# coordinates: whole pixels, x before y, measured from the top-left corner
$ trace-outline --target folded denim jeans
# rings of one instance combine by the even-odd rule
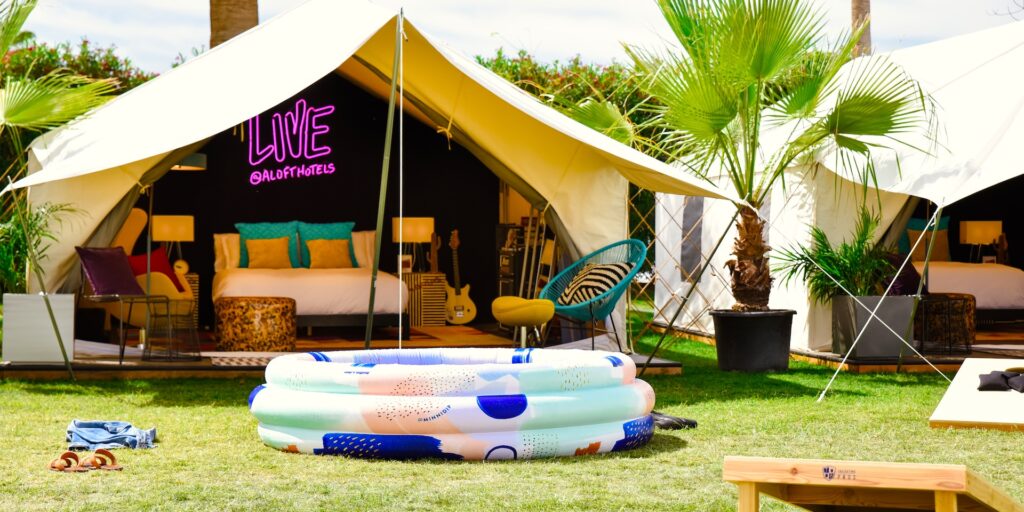
[[[71,421],[67,428],[66,438],[69,444],[69,450],[89,450],[119,448],[152,448],[156,438],[156,428],[145,430],[139,429],[124,421],[117,421],[79,420],[75,419]]]

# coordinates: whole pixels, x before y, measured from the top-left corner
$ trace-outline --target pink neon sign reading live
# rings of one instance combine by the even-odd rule
[[[254,186],[269,182],[332,174],[336,171],[334,163],[322,159],[331,154],[332,148],[323,141],[330,130],[324,118],[336,111],[333,105],[315,107],[308,105],[305,99],[299,99],[291,110],[284,113],[274,113],[270,116],[269,133],[261,132],[267,128],[259,115],[249,119],[248,160],[253,169],[250,174],[250,184]],[[296,164],[276,166],[287,161],[300,161]]]

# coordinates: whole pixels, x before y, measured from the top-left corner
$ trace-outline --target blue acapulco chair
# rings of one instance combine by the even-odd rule
[[[595,326],[596,320],[609,317],[621,297],[627,290],[630,283],[638,272],[646,258],[647,248],[643,242],[633,238],[613,243],[583,257],[556,275],[541,291],[539,298],[552,301],[555,305],[555,314],[575,320],[581,323],[591,322],[591,346],[594,350]],[[589,264],[625,263],[632,265],[626,276],[609,290],[589,300],[573,304],[562,304],[559,300],[563,292],[584,267]],[[612,331],[615,335],[620,352],[622,348],[612,317]]]

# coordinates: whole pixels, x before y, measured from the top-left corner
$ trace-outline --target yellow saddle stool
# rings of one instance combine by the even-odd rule
[[[544,299],[526,299],[514,296],[503,296],[495,299],[491,305],[492,314],[499,323],[517,328],[519,333],[521,346],[526,348],[529,335],[533,334],[535,342],[539,343],[541,338],[539,327],[545,324],[554,317],[555,307],[552,301]]]

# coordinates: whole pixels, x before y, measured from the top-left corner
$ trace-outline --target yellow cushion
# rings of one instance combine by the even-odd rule
[[[246,246],[249,256],[249,268],[279,269],[286,268],[292,268],[291,261],[289,255],[289,237],[280,237],[282,238],[264,239],[249,239],[245,240]]]
[[[493,317],[504,325],[513,326],[538,326],[550,321],[554,314],[555,306],[552,301],[544,299],[525,299],[514,296],[503,296],[495,299],[491,305]]]
[[[951,261],[948,237],[948,230],[944,229],[940,229],[935,234],[935,242],[931,258],[932,261]],[[924,260],[933,231],[930,228],[912,253],[912,261],[922,261]],[[921,230],[916,230],[908,229],[907,233],[912,245],[921,235]]]
[[[353,264],[351,258],[349,246],[350,242],[346,239],[331,240],[325,239],[316,239],[306,241],[310,257],[310,264],[309,268],[313,269],[344,268],[352,268]]]

